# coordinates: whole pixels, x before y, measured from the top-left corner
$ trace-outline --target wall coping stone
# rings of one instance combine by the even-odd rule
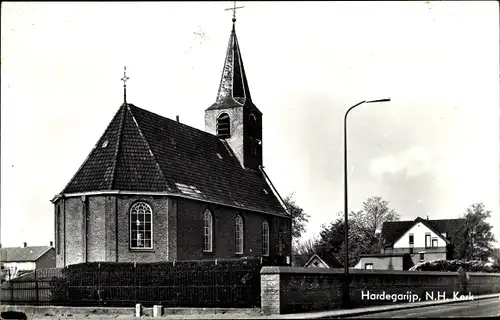
[[[293,267],[264,266],[259,273],[263,274],[326,274],[335,274],[344,275],[344,268],[315,268]],[[431,271],[418,271],[396,270],[376,270],[354,269],[349,269],[349,275],[358,274],[367,274],[390,275],[406,275],[451,276],[456,277],[459,272]],[[492,276],[499,277],[500,273],[471,273],[467,272],[468,275],[475,276]]]

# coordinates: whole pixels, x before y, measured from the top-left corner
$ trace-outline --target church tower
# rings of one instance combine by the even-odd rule
[[[235,31],[235,19],[233,10],[233,23],[226,54],[220,84],[215,103],[210,106],[205,112],[205,130],[210,133],[216,135],[221,139],[225,140],[232,150],[234,154],[245,168],[258,170],[262,163],[262,114],[252,101],[239,46]]]

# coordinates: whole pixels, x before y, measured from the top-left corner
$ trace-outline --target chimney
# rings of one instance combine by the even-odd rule
[[[27,242],[24,242],[23,244],[23,248],[24,246],[26,249],[27,245]]]
[[[429,220],[429,216],[427,214],[427,220]]]
[[[50,241],[50,247],[53,247],[53,241]]]
[[[176,115],[176,121],[179,122],[179,115]]]

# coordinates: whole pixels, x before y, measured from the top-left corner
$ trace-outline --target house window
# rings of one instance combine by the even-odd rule
[[[243,254],[243,234],[244,236],[243,222],[242,217],[238,215],[236,218],[235,223],[235,242],[236,246],[235,250],[236,254]]]
[[[425,259],[425,253],[419,253],[419,257],[420,261],[424,261]]]
[[[413,245],[414,243],[414,234],[409,234],[409,245]]]
[[[130,247],[133,249],[152,249],[152,239],[153,235],[152,222],[152,209],[147,203],[143,202],[137,202],[131,207],[130,212]]]
[[[269,226],[266,220],[262,224],[262,255],[264,256],[268,256],[269,254]]]
[[[217,119],[217,136],[220,138],[229,138],[230,136],[230,119],[228,114],[226,113],[222,113]]]
[[[438,240],[436,239],[432,239],[432,247],[438,247]]]
[[[213,248],[212,244],[213,240],[213,221],[211,212],[207,209],[204,214],[204,242],[203,251],[206,252],[212,252]]]
[[[365,269],[370,270],[374,269],[373,268],[373,263],[365,263]]]
[[[427,233],[425,236],[425,246],[426,248],[430,247],[431,243],[431,237],[430,233]]]

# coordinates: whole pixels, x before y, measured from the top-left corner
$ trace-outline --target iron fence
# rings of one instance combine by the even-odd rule
[[[260,272],[263,262],[259,259],[240,259],[242,260],[186,261],[174,263],[89,263],[69,266],[63,269],[42,269],[2,284],[0,298],[2,303],[15,304],[93,306],[114,306],[119,307],[134,306],[137,302],[147,306],[159,304],[165,307],[260,307]]]

